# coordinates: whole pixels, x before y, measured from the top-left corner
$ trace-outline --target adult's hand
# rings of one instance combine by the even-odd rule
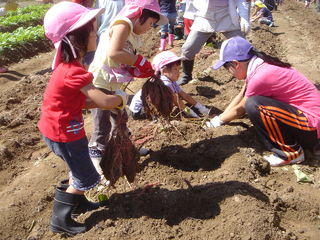
[[[251,28],[250,27],[250,22],[248,21],[244,18],[240,17],[240,23],[241,31],[245,33],[246,34],[248,34],[249,33]]]

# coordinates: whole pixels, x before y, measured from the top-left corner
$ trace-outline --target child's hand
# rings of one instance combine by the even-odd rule
[[[183,110],[189,117],[198,118],[200,117],[190,108],[188,107],[184,107],[186,108]]]
[[[128,100],[128,96],[124,91],[120,90],[116,90],[115,93],[115,95],[120,97],[122,100],[122,104],[116,107],[119,109],[122,110],[125,106],[126,105]]]
[[[206,122],[205,125],[206,128],[215,128],[221,126],[224,122],[221,120],[220,115],[218,116],[216,116],[209,121]]]
[[[151,64],[147,59],[140,55],[138,55],[138,58],[134,64],[135,67],[140,71],[141,75],[144,75],[146,77],[150,77],[154,75],[154,71]]]
[[[208,115],[210,111],[209,109],[200,103],[197,102],[194,106],[194,107],[198,109],[200,113],[204,115]]]

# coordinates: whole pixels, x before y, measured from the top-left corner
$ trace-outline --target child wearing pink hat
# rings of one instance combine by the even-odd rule
[[[97,209],[101,204],[88,201],[83,193],[92,188],[100,182],[100,176],[91,161],[88,149],[88,141],[85,134],[82,110],[86,108],[99,107],[105,109],[123,108],[127,101],[127,95],[121,91],[116,91],[114,95],[107,95],[92,85],[93,75],[87,72],[81,63],[86,52],[96,50],[96,34],[97,28],[96,17],[102,13],[104,9],[98,9],[90,10],[78,4],[70,2],[60,2],[49,9],[44,18],[45,35],[53,42],[56,52],[53,64],[53,72],[44,94],[41,110],[41,115],[38,125],[40,131],[49,148],[58,156],[66,162],[70,170],[69,184],[56,188],[52,217],[50,224],[50,230],[56,233],[64,233],[71,236],[86,231],[86,226],[73,220],[73,217],[90,210]]]
[[[93,83],[98,88],[107,93],[121,88],[125,84],[130,81],[135,77],[140,78],[151,77],[154,73],[151,64],[146,58],[136,53],[136,49],[141,45],[139,35],[146,33],[154,24],[162,25],[168,22],[167,18],[160,13],[160,8],[157,0],[127,0],[125,5],[116,17],[111,23],[108,30],[101,34],[96,53],[93,61],[89,67],[89,71],[93,73],[94,77]],[[114,128],[111,123],[115,116],[112,112],[99,109],[92,109],[93,125],[93,129],[89,145],[90,156],[98,171],[100,171],[99,164],[112,129]]]
[[[209,109],[200,103],[195,100],[188,94],[182,90],[176,82],[179,78],[180,74],[181,57],[176,56],[175,54],[169,51],[163,51],[155,56],[152,62],[153,69],[155,70],[155,74],[163,81],[165,85],[171,89],[173,96],[175,106],[176,106],[188,116],[188,117],[199,118],[198,114],[194,112],[191,108],[187,107],[183,101],[183,100],[196,108],[201,114],[205,115],[209,115]],[[144,113],[143,106],[141,98],[142,90],[139,90],[135,95],[131,103],[129,108],[132,113],[133,119],[140,119]],[[164,102],[167,99],[163,99]]]
[[[269,162],[271,166],[279,166],[289,164],[301,163],[305,160],[304,149],[309,149],[318,155],[320,139],[320,94],[315,85],[304,76],[296,70],[292,68],[290,64],[281,61],[277,58],[255,50],[251,44],[246,40],[240,37],[235,37],[223,42],[221,48],[220,59],[212,68],[217,69],[223,66],[236,78],[240,80],[245,80],[245,84],[242,90],[234,99],[221,115],[215,117],[206,123],[206,127],[218,127],[233,120],[241,117],[246,113],[251,121],[258,134],[258,136],[266,146],[273,154],[263,158]]]
[[[169,22],[168,24],[162,25],[160,27],[161,34],[160,37],[160,46],[159,50],[161,51],[165,51],[166,50],[166,46],[167,40],[168,38],[168,43],[171,48],[173,46],[174,34],[174,26],[176,22],[177,15],[176,4],[176,0],[159,0],[160,9],[162,14],[163,14],[168,18]]]

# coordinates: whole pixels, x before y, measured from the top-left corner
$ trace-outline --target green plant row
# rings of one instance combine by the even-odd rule
[[[44,7],[42,6],[44,5],[40,5],[39,4],[40,8],[34,8],[33,11],[22,14],[8,16],[8,13],[6,16],[0,17],[0,31],[3,32],[7,32],[12,31],[20,27],[35,26],[41,23],[42,20],[44,16],[48,9],[48,6]],[[15,12],[17,11],[12,11]]]
[[[27,43],[35,42],[40,40],[45,39],[44,30],[43,25],[39,25],[34,27],[23,28],[21,27],[10,33],[6,32],[4,33],[0,33],[0,55],[4,53],[6,51],[15,49],[17,46],[21,46],[26,44]]]
[[[53,5],[51,4],[39,4],[35,5],[31,5],[26,7],[20,8],[14,11],[8,11],[5,17],[0,17],[0,22],[2,22],[2,18],[10,17],[13,16],[20,15],[37,11],[46,11]]]

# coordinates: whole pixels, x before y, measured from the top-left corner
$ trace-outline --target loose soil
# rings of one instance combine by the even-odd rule
[[[135,182],[130,185],[123,179],[118,180],[114,188],[93,189],[86,196],[96,201],[97,193],[105,193],[109,198],[109,206],[82,215],[76,220],[87,223],[89,230],[70,239],[128,239],[132,240],[169,239],[199,239],[269,240],[320,239],[320,161],[308,155],[306,160],[299,168],[313,179],[314,183],[299,184],[291,166],[271,168],[262,160],[262,155],[267,153],[261,145],[249,120],[245,117],[216,129],[204,130],[196,122],[176,121],[172,123],[175,127],[164,127],[146,120],[140,121],[129,120],[129,125],[135,138],[145,142],[144,146],[152,150],[151,154],[139,160],[139,170]],[[0,126],[1,130],[0,153],[0,239],[63,239],[64,237],[47,231],[51,213],[55,188],[60,181],[68,176],[68,171],[65,165],[60,159],[50,152],[42,140],[36,126],[43,92],[49,78],[53,52],[40,54],[34,57],[9,66],[10,72],[0,75],[1,92],[0,97]],[[302,3],[287,0],[274,15],[276,27],[272,28],[256,25],[248,37],[255,47],[290,62],[318,86],[320,86],[319,56],[320,16],[311,9],[304,9]],[[241,89],[243,83],[233,78],[224,70],[212,72],[209,68],[218,57],[219,49],[204,47],[197,56],[193,81],[182,88],[204,104],[212,108],[213,113],[220,113]],[[157,53],[158,39],[157,30],[153,31],[145,37],[145,43],[140,52],[150,58]],[[136,81],[128,87],[134,92],[141,88],[142,81]],[[183,40],[175,41],[175,46],[172,50],[179,53]],[[91,126],[90,114],[86,114],[87,133],[90,134]],[[145,188],[148,184],[154,184],[152,188]]]

